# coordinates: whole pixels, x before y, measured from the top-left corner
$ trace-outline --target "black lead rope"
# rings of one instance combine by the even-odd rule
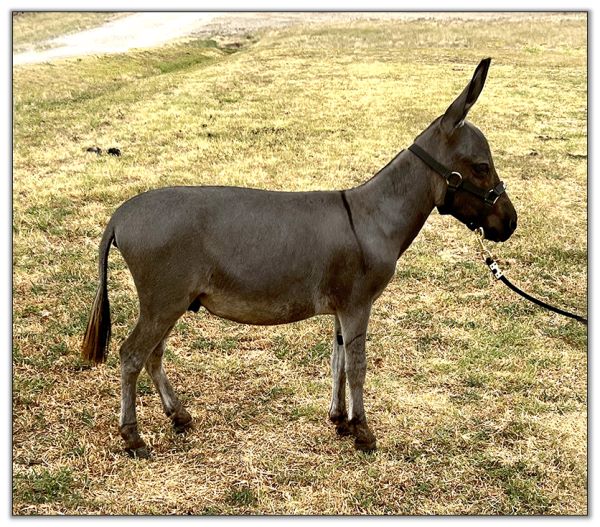
[[[478,238],[479,243],[483,250],[482,254],[486,254],[484,261],[496,279],[502,282],[513,291],[524,298],[541,307],[556,313],[573,319],[587,326],[589,321],[585,318],[561,309],[546,303],[534,297],[523,291],[512,283],[508,279],[503,273],[494,259],[484,246],[479,237]]]

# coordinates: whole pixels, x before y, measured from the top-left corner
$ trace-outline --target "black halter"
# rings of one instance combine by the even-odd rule
[[[448,185],[443,205],[437,207],[440,214],[450,214],[456,191],[463,190],[470,193],[483,200],[487,207],[492,207],[507,188],[502,181],[495,187],[488,190],[484,190],[479,188],[467,181],[465,181],[460,173],[455,171],[451,171],[432,157],[418,145],[413,144],[407,148],[418,157],[433,170],[442,176],[446,181]]]

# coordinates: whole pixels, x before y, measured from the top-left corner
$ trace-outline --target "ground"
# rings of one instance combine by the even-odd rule
[[[377,21],[443,20],[448,21],[481,20],[535,20],[535,14],[459,12],[452,13],[434,12],[430,13],[414,12],[336,12],[309,12],[305,13],[283,12],[241,12],[235,13],[201,12],[166,13],[161,12],[125,13],[97,12],[93,13],[75,13],[62,13],[58,19],[55,13],[31,13],[13,18],[13,65],[37,63],[63,58],[123,52],[133,49],[149,48],[176,41],[184,41],[195,37],[229,39],[263,31],[294,27],[311,27],[336,23],[351,24],[362,20]],[[562,14],[562,20],[577,15]]]
[[[111,251],[109,281],[114,337],[107,364],[93,369],[79,359],[79,348],[97,282],[97,245],[110,214],[122,201],[146,189],[175,184],[231,184],[283,190],[342,189],[365,181],[442,112],[465,85],[481,57],[493,57],[486,87],[470,117],[488,137],[497,168],[519,213],[519,229],[507,244],[492,247],[509,277],[530,292],[562,307],[585,313],[587,284],[587,85],[586,15],[511,15],[499,18],[386,20],[361,19],[230,30],[206,27],[168,46],[14,66],[13,247],[13,514],[585,514],[587,510],[587,328],[526,303],[492,280],[478,258],[471,233],[453,219],[434,213],[398,265],[393,281],[375,305],[368,334],[366,409],[380,449],[374,454],[357,453],[349,440],[337,438],[327,420],[332,319],[327,317],[271,328],[236,325],[201,312],[183,316],[168,343],[166,369],[197,425],[184,437],[173,433],[147,376],[140,376],[138,408],[141,432],[154,454],[148,462],[125,456],[118,433],[119,391],[118,345],[133,327],[137,312],[135,290],[118,250]],[[91,146],[121,148],[121,158],[88,153]],[[20,45],[34,45],[26,35],[19,38]]]

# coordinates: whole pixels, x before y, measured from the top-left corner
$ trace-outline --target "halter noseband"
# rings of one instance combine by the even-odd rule
[[[463,190],[472,194],[484,201],[486,207],[492,207],[505,191],[506,187],[502,180],[497,186],[487,190],[480,189],[468,181],[465,181],[460,173],[455,171],[451,171],[446,167],[437,161],[424,150],[416,144],[413,144],[407,148],[433,170],[442,176],[447,182],[447,189],[443,205],[437,207],[440,214],[450,214],[456,191]]]

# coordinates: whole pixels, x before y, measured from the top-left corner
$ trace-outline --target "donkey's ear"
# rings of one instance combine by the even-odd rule
[[[470,82],[463,91],[448,108],[442,118],[441,125],[443,129],[446,133],[451,133],[457,126],[461,125],[470,109],[477,100],[484,86],[488,70],[491,62],[491,58],[486,58],[481,61],[477,67]]]

